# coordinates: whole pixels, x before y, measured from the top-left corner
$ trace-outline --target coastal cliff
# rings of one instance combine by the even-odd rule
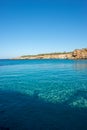
[[[87,59],[87,48],[83,49],[79,50],[79,49],[73,51],[72,53],[72,57],[75,59]]]
[[[47,53],[49,54],[45,54],[31,55],[27,55],[14,58],[15,59],[87,59],[87,48],[83,48],[85,49],[77,49],[71,52],[57,53],[49,53],[51,54]]]

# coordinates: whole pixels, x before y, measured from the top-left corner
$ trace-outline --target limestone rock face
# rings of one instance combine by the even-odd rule
[[[77,49],[72,52],[72,58],[77,59],[87,59],[87,48],[83,49]]]

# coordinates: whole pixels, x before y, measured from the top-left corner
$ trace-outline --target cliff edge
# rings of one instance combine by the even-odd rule
[[[31,55],[27,55],[14,58],[12,59],[87,59],[87,48],[82,48],[84,49],[77,49],[72,52],[58,53],[49,53],[51,54],[47,53],[49,54],[45,54]]]

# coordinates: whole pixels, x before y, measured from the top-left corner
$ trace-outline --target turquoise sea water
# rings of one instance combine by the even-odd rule
[[[87,120],[87,60],[0,60],[0,127],[1,129],[6,128],[13,130],[71,130],[87,130],[87,124],[86,126]]]

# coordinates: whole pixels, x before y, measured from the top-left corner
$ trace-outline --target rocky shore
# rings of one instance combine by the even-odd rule
[[[51,53],[49,54],[50,53],[46,54],[30,55],[27,55],[14,58],[12,59],[87,59],[87,48],[83,48],[85,49],[75,49],[75,50],[71,52],[57,53]]]

